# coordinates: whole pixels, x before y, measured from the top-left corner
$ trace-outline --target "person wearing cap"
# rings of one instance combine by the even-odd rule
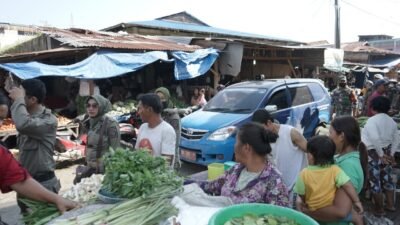
[[[335,115],[336,116],[355,116],[356,114],[357,99],[355,94],[353,90],[347,86],[347,81],[346,77],[343,75],[339,77],[339,82],[338,86],[332,93],[332,109],[331,116],[332,118],[334,113]]]
[[[375,82],[379,80],[384,79],[384,76],[381,74],[375,74],[374,77],[374,82]]]
[[[374,84],[375,91],[368,97],[367,104],[367,116],[369,117],[373,116],[373,113],[371,105],[372,100],[379,96],[381,96],[385,95],[388,83],[388,81],[384,79],[379,79],[381,80],[377,80]]]

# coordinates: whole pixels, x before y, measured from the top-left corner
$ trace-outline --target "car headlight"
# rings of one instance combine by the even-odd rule
[[[229,126],[227,127],[221,128],[213,132],[208,138],[210,140],[217,141],[221,141],[225,140],[234,133],[235,133],[236,129],[236,127],[234,126]]]

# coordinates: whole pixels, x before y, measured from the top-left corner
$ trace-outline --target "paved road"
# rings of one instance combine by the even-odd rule
[[[18,225],[22,224],[21,221],[20,211],[16,203],[16,194],[13,192],[6,194],[0,194],[0,213],[2,220],[10,225]],[[56,176],[60,179],[62,187],[60,191],[62,193],[69,189],[72,185],[72,183],[74,176],[76,165],[73,165],[66,168],[56,170]],[[206,167],[187,163],[183,163],[182,168],[178,171],[182,176],[186,176],[202,171],[206,170]]]

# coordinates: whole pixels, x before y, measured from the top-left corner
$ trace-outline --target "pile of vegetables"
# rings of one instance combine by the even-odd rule
[[[61,116],[57,116],[58,125],[65,125],[71,122],[71,120],[65,117]]]
[[[149,194],[145,197],[138,197],[121,203],[115,204],[108,208],[95,211],[96,212],[85,213],[70,219],[58,219],[51,224],[55,225],[77,225],[75,224],[84,225],[94,224],[109,225],[157,225],[162,221],[172,216],[177,214],[177,210],[171,203],[170,198],[178,192],[171,187],[166,187],[161,191]]]
[[[185,108],[189,107],[189,105],[185,103],[186,102],[180,100],[174,96],[172,96],[171,95],[170,100],[173,104],[174,107],[178,108],[182,109],[180,108]]]
[[[180,189],[183,184],[183,178],[179,177],[166,163],[165,159],[161,157],[154,157],[146,150],[141,150],[131,151],[121,148],[114,150],[110,148],[110,152],[104,157],[105,173],[102,189],[112,193],[121,198],[133,198],[157,192],[167,187],[171,187],[174,189]]]
[[[2,125],[0,127],[0,131],[12,131],[16,130],[15,124],[14,123],[11,118],[6,118],[5,120],[4,118]]]
[[[285,217],[281,216],[267,215],[263,215],[259,216],[251,214],[247,214],[242,217],[238,218],[234,218],[224,223],[224,225],[299,225],[295,220],[289,219]]]
[[[13,118],[6,118],[5,120],[4,118],[2,125],[0,127],[0,132],[3,131],[15,131],[16,129],[15,125],[12,119]],[[59,125],[65,125],[71,122],[71,120],[65,117],[59,116],[57,116],[58,124]]]
[[[70,190],[69,190],[63,194],[63,197],[82,204],[88,203],[97,198],[97,194],[101,187],[104,176],[105,175],[97,174],[93,174],[91,177],[87,178],[83,178],[80,183],[76,183],[78,184],[72,186]]]
[[[137,102],[134,100],[128,100],[124,102],[118,101],[119,102],[115,102],[112,106],[112,110],[106,114],[111,117],[112,117],[130,113],[131,111],[135,111],[136,109]]]
[[[58,210],[55,205],[37,201],[26,199],[21,199],[19,200],[29,207],[29,211],[28,209],[29,212],[23,215],[23,220],[24,224],[29,225],[42,225],[47,223],[53,219],[59,216],[60,216],[60,212]]]

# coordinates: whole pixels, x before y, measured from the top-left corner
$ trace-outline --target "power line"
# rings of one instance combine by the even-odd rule
[[[317,14],[319,14],[321,9],[324,5],[325,2],[323,1],[319,1],[319,3],[320,3],[312,14],[311,17],[313,19],[315,18]],[[313,3],[315,3],[314,1]]]
[[[343,0],[340,1],[354,8],[371,16],[373,16],[381,19],[387,22],[389,22],[393,24],[397,24],[395,25],[400,26],[400,23],[397,22],[386,18],[375,14],[368,11],[357,6],[356,6],[353,4]]]

